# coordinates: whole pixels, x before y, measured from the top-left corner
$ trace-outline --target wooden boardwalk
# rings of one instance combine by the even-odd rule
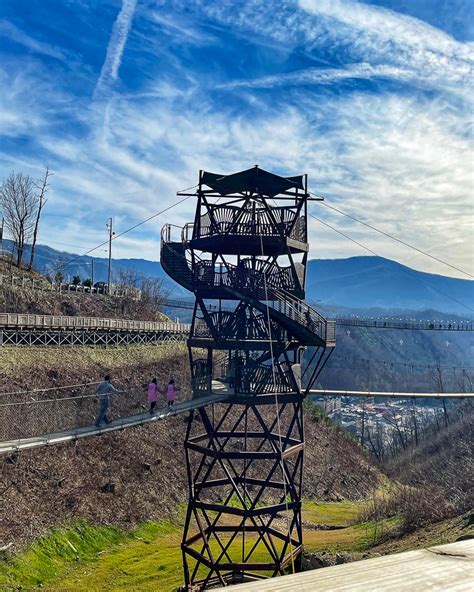
[[[455,543],[350,563],[291,575],[232,586],[232,592],[378,592],[471,592],[474,588],[474,539]],[[226,588],[217,588],[214,592],[230,590]]]

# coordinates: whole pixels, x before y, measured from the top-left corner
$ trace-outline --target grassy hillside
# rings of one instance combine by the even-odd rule
[[[124,591],[129,590],[156,591],[171,591],[182,583],[182,562],[180,546],[184,515],[183,507],[179,507],[172,521],[149,521],[128,532],[115,527],[93,526],[81,519],[66,528],[56,528],[36,542],[24,553],[0,565],[0,584],[5,590],[14,589],[19,585],[26,587],[42,585],[44,589],[57,592],[76,591]],[[377,538],[373,523],[362,523],[357,521],[357,517],[364,502],[346,501],[339,502],[304,502],[303,507],[306,552],[308,566],[313,552],[333,555],[350,551],[355,559],[360,558],[362,552],[366,552]],[[240,548],[234,551],[238,557]],[[264,548],[260,552],[263,561]],[[317,521],[319,528],[313,528]]]
[[[1,459],[0,547],[10,546],[0,563],[0,589],[47,589],[55,592],[84,591],[172,590],[182,582],[180,543],[186,488],[183,446],[185,417],[175,417],[154,424],[52,447],[27,451]],[[373,511],[388,494],[398,490],[387,483],[358,444],[328,421],[308,402],[306,406],[306,454],[303,515],[307,567],[333,561],[335,552],[357,560],[373,550],[379,553],[405,549],[426,543],[451,541],[468,531],[469,517],[435,525],[426,521],[421,531],[401,535],[405,509],[398,507],[382,514]],[[26,379],[32,387],[94,379],[106,369],[112,371],[116,382],[133,392],[134,406],[146,405],[142,384],[153,373],[162,378],[172,373],[184,383],[189,382],[186,350],[181,344],[162,347],[121,348],[106,350],[89,348],[56,350],[31,348],[20,354],[18,349],[4,349],[0,364],[1,390],[24,386]],[[392,472],[393,478],[400,478],[395,460]],[[408,480],[414,492],[420,483]],[[431,447],[424,457],[437,452]],[[442,450],[447,442],[439,442]]]
[[[180,545],[183,520],[183,513],[180,507],[172,521],[148,521],[128,532],[115,527],[93,526],[82,520],[76,521],[66,528],[56,528],[37,541],[25,552],[0,564],[0,586],[2,590],[31,589],[39,588],[53,592],[82,592],[171,591],[183,583]],[[324,502],[316,503],[305,500],[303,504],[303,522],[305,546],[304,567],[310,569],[320,565],[333,564],[337,554],[338,561],[358,559],[450,542],[460,538],[473,535],[472,516],[468,514],[432,525],[416,533],[386,542],[386,535],[396,524],[397,518],[383,522],[363,522],[359,517],[365,502]]]

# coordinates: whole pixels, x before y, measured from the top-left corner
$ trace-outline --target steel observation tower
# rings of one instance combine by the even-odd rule
[[[335,322],[327,320],[304,301],[308,253],[307,222],[308,193],[307,176],[282,177],[256,167],[227,176],[200,170],[197,190],[191,194],[197,198],[194,222],[185,225],[177,237],[172,225],[163,227],[161,241],[161,263],[168,275],[196,296],[188,345],[192,376],[193,398],[202,397],[218,390],[230,393],[224,403],[206,406],[192,412],[188,424],[185,443],[189,498],[182,544],[186,590],[203,590],[215,586],[275,576],[299,568],[303,549],[301,511],[304,442],[303,401],[335,346]],[[302,373],[302,358],[306,347],[311,354]]]

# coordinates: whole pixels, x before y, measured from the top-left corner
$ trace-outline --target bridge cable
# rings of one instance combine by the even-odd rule
[[[184,202],[193,196],[187,196],[152,215],[121,232],[112,236],[111,240],[115,240],[120,237],[134,230],[140,226],[159,216]],[[92,248],[87,251],[81,255],[79,255],[61,265],[60,268],[68,266],[72,263],[94,251],[99,248],[108,244],[110,239],[107,240]],[[188,189],[192,189],[192,187]]]
[[[293,552],[293,545],[291,535],[291,527],[292,521],[290,521],[287,488],[287,480],[283,457],[283,447],[281,431],[280,413],[278,405],[278,401],[276,383],[276,375],[273,345],[271,324],[268,293],[267,276],[266,278],[267,271],[264,265],[263,270],[263,275],[267,316],[268,334],[272,366],[272,375],[275,400],[275,408],[277,421],[280,457],[280,468],[281,466],[284,494],[285,506],[287,522],[288,536],[291,558],[292,573],[295,574],[295,568]],[[262,257],[265,257],[263,245],[263,237],[261,233],[260,235],[261,251]]]
[[[15,395],[33,395],[38,393],[42,393],[50,391],[62,390],[67,389],[76,389],[80,387],[91,386],[100,384],[100,382],[89,382],[87,383],[76,384],[70,385],[66,385],[36,389],[22,391],[4,392],[0,392],[0,396]]]
[[[391,234],[376,227],[336,207],[331,205],[325,201],[321,201],[322,205],[341,214],[366,227],[388,238],[414,250],[421,254],[447,266],[473,279],[474,275],[462,269],[419,248]],[[308,193],[315,197],[323,197],[310,192]]]
[[[379,258],[383,258],[381,256],[370,248],[349,236],[347,234],[309,212],[308,211],[308,215],[320,223],[326,226],[362,248]],[[432,290],[437,292],[446,298],[450,300],[472,312],[474,312],[474,309],[465,304],[458,300],[450,296],[419,277],[418,275],[414,275],[409,272],[402,266],[401,271],[413,279],[415,279],[429,287]]]

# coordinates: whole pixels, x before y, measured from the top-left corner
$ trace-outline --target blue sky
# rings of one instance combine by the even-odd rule
[[[328,197],[329,202],[473,274],[472,70],[473,62],[473,4],[466,0],[404,0],[361,2],[350,0],[221,0],[216,2],[195,0],[3,0],[0,6],[0,179],[15,169],[39,178],[46,164],[54,171],[40,239],[54,247],[79,252],[105,240],[105,220],[112,215],[118,232],[175,201],[175,191],[195,184],[199,168],[228,174],[255,164],[282,174],[309,173],[311,189]],[[311,211],[378,253],[422,270],[465,277],[316,204]],[[159,230],[166,221],[181,224],[191,220],[193,203],[188,202],[115,242],[115,256],[159,259]],[[311,224],[311,257],[333,258],[367,254],[364,250],[312,219]]]

